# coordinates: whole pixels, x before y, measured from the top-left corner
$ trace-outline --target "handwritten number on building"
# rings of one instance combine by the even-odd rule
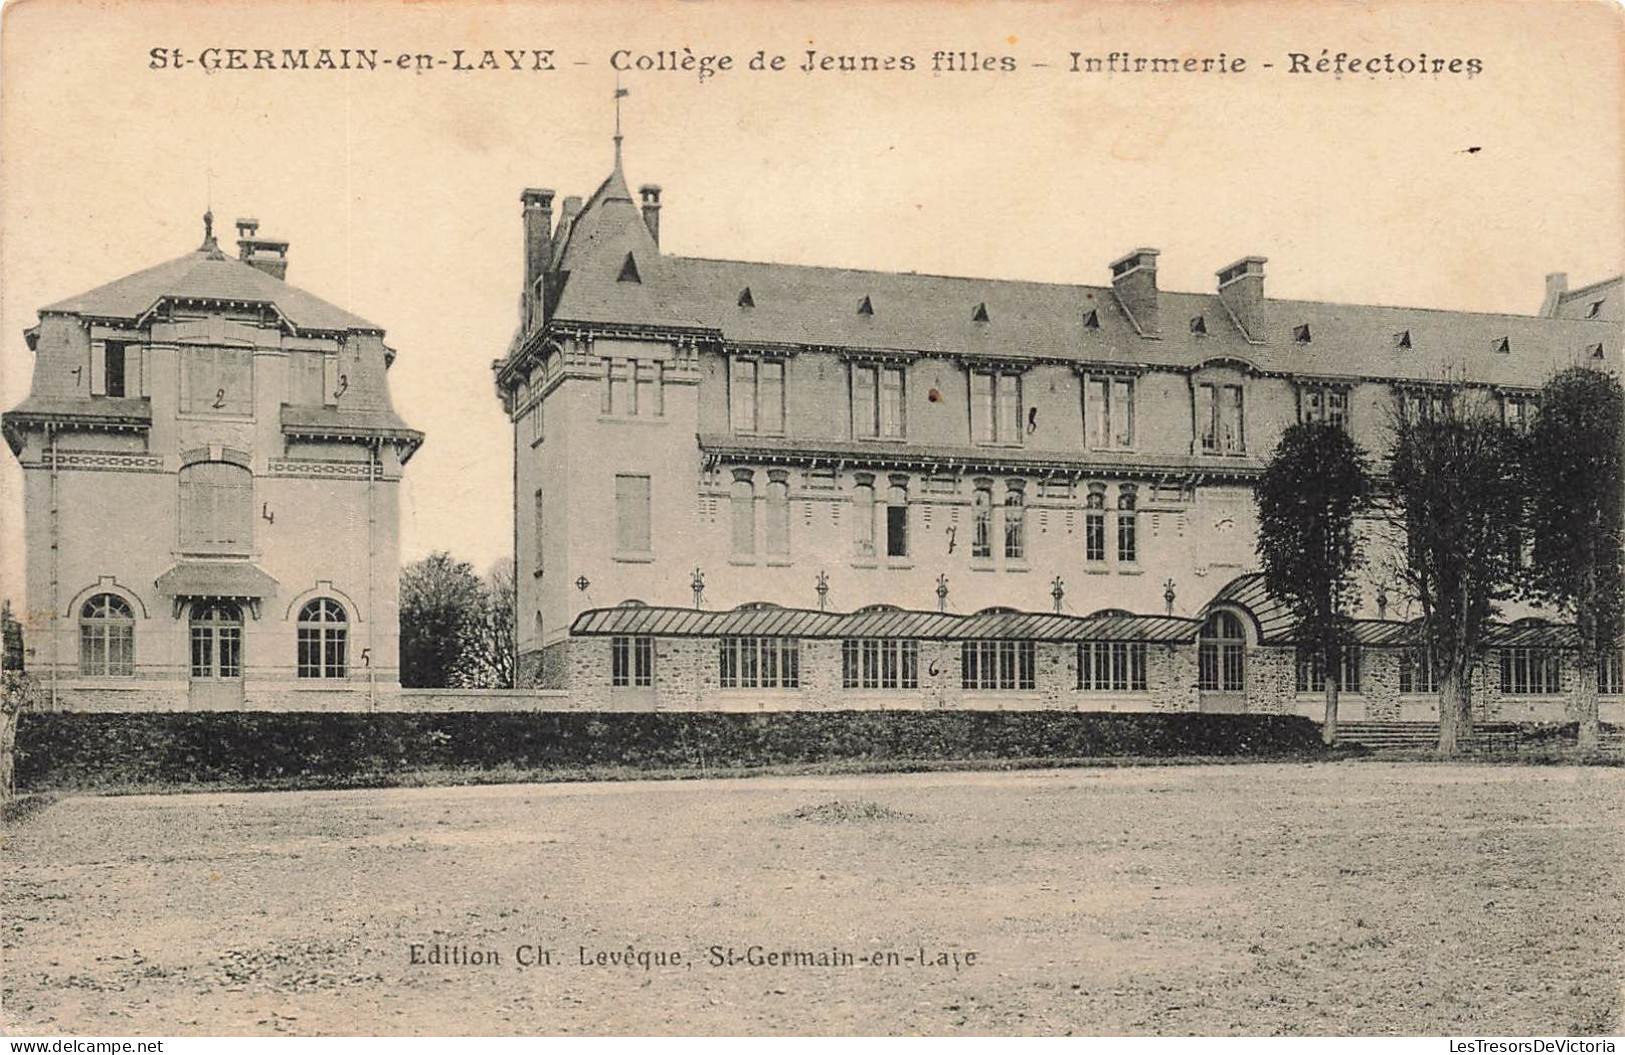
[[[212,409],[221,409],[225,408],[225,388],[217,389],[217,394],[212,405]]]
[[[339,399],[347,390],[348,386],[347,374],[340,374],[334,396],[335,401]]]

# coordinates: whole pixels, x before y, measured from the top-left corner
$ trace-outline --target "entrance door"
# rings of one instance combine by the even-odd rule
[[[1201,631],[1199,649],[1199,671],[1200,711],[1214,713],[1240,713],[1246,711],[1246,633],[1239,617],[1230,612],[1218,611],[1211,616]]]
[[[193,606],[190,625],[190,647],[191,667],[190,702],[195,709],[232,709],[241,707],[243,699],[242,670],[242,616],[239,606],[226,602],[199,602]]]

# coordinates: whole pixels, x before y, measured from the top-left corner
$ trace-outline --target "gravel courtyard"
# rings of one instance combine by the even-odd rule
[[[1618,1032],[1625,975],[1624,769],[1351,763],[774,778],[713,781],[65,798],[7,828],[4,855],[4,1030],[14,1034],[682,1033],[1547,1034]]]

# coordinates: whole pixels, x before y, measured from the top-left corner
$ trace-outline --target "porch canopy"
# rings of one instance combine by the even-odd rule
[[[160,576],[155,583],[159,595],[173,598],[177,618],[185,601],[202,599],[246,602],[257,619],[260,601],[276,596],[277,584],[275,579],[251,562],[241,560],[231,561],[182,560]]]

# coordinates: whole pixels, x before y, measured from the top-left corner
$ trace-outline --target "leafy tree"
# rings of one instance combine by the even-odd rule
[[[514,561],[506,558],[496,563],[481,584],[480,608],[469,630],[455,676],[456,684],[466,687],[513,689],[516,657]]]
[[[1372,486],[1364,452],[1342,427],[1321,423],[1301,423],[1288,427],[1254,488],[1260,518],[1257,548],[1268,590],[1295,615],[1298,647],[1319,657],[1324,674],[1325,708],[1322,736],[1326,744],[1335,742],[1344,653],[1352,638],[1352,610],[1358,603],[1356,575],[1365,560],[1355,520],[1369,508]]]
[[[1521,480],[1518,434],[1492,413],[1488,402],[1458,385],[1447,389],[1427,403],[1402,399],[1394,417],[1394,439],[1389,476],[1392,521],[1402,539],[1398,574],[1422,610],[1422,635],[1431,652],[1440,683],[1440,755],[1455,756],[1463,738],[1471,734],[1470,673],[1484,655],[1490,622],[1498,612],[1497,603],[1511,595],[1516,572]]]
[[[0,603],[0,671],[19,672],[25,670],[23,627],[14,617],[11,601],[7,599]]]
[[[406,687],[441,688],[455,685],[469,639],[475,634],[484,604],[484,587],[469,563],[456,560],[442,550],[409,565],[402,572],[400,584],[400,628],[401,684]]]
[[[1605,652],[1618,649],[1625,603],[1625,550],[1621,549],[1625,515],[1625,396],[1615,375],[1583,367],[1572,367],[1555,374],[1542,389],[1539,409],[1529,430],[1525,452],[1523,490],[1527,498],[1526,521],[1532,541],[1532,559],[1521,580],[1526,597],[1572,615],[1579,631],[1580,748],[1588,751],[1596,746],[1598,735],[1597,662]]]

